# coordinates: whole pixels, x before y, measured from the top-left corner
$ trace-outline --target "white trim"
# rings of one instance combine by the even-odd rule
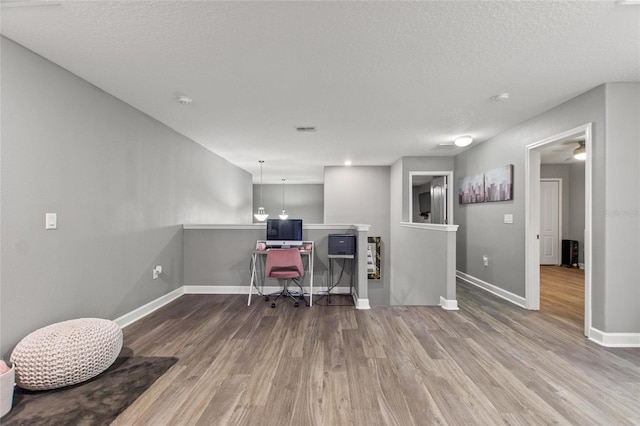
[[[223,230],[227,229],[238,230],[252,230],[266,228],[266,223],[257,223],[253,224],[183,224],[183,230]]]
[[[266,223],[256,223],[252,224],[183,224],[183,230],[189,230],[249,230],[262,229],[266,227]],[[303,224],[303,229],[312,230],[352,229],[358,231],[369,231],[371,225],[367,224]]]
[[[135,322],[165,305],[175,300],[184,294],[184,287],[181,287],[156,299],[114,320],[114,322],[123,328]]]
[[[454,199],[453,195],[454,189],[453,187],[454,171],[410,171],[409,176],[408,191],[409,189],[408,204],[408,219],[410,223],[413,223],[413,197],[412,176],[446,176],[447,194],[447,200],[445,206],[445,218],[448,225],[453,225],[453,213]]]
[[[367,310],[371,309],[369,302],[369,299],[366,299],[354,298],[355,306],[356,309],[361,310]]]
[[[527,309],[539,309],[540,297],[540,289],[539,266],[540,262],[539,241],[536,237],[539,233],[539,193],[540,189],[538,184],[534,185],[534,181],[539,180],[540,169],[539,164],[540,149],[546,145],[562,143],[578,136],[584,136],[587,155],[585,167],[585,230],[584,241],[585,273],[585,313],[584,334],[589,337],[592,330],[592,240],[592,182],[593,176],[592,167],[592,123],[588,123],[526,146],[525,153],[525,296]]]
[[[248,286],[244,286],[240,285],[236,286],[223,286],[201,285],[191,285],[187,286],[184,286],[184,294],[237,294],[248,295]],[[273,293],[282,290],[282,286],[274,285],[260,287],[260,291],[263,293]],[[320,287],[314,286],[314,298],[323,296],[326,291],[326,286]],[[332,289],[332,293],[338,293],[343,294],[349,292],[349,286],[339,286]],[[308,294],[310,287],[308,286],[303,286],[303,290]],[[289,288],[294,291],[298,287],[294,285]],[[254,290],[254,295],[259,295],[255,292]]]
[[[402,227],[423,229],[428,230],[440,231],[445,232],[456,232],[460,226],[458,225],[431,224],[429,223],[421,223],[399,222]]]
[[[592,327],[590,331],[589,341],[590,340],[602,346],[609,347],[640,347],[640,333],[610,333],[602,331]]]
[[[440,305],[443,309],[448,310],[459,310],[458,304],[457,300],[448,300],[441,296],[440,299]]]
[[[462,272],[460,271],[456,271],[457,278],[476,286],[484,290],[510,302],[518,306],[526,309],[525,300],[523,297],[519,296],[494,285]]]

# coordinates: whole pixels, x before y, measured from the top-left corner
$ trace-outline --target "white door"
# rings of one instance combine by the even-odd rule
[[[561,261],[560,254],[560,180],[541,180],[540,185],[540,205],[541,209],[540,220],[540,263],[543,265],[559,265]]]
[[[438,224],[448,224],[446,207],[447,203],[447,176],[440,176],[434,178],[431,183],[431,223]]]

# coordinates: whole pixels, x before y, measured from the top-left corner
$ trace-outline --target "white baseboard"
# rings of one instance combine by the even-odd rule
[[[525,298],[514,294],[501,288],[489,283],[467,274],[460,271],[456,271],[457,278],[476,286],[495,295],[496,296],[504,299],[520,307],[526,309]]]
[[[599,330],[592,327],[590,330],[589,340],[606,347],[640,347],[640,333],[610,333]]]
[[[355,308],[357,309],[366,310],[371,309],[369,302],[369,299],[363,299],[355,297],[354,298]]]
[[[114,320],[114,322],[123,328],[131,324],[167,304],[178,298],[184,294],[184,287],[181,287],[148,303]]]
[[[167,304],[175,300],[184,294],[238,294],[247,295],[248,286],[195,286],[183,286],[144,305],[114,320],[122,329]],[[353,296],[356,309],[370,309],[369,303],[369,299],[357,299],[355,295]],[[281,290],[282,286],[264,286],[261,291],[268,294],[277,292]],[[349,292],[349,287],[335,287],[332,291],[332,293],[344,294]],[[322,296],[321,292],[326,292],[326,287],[316,288],[314,290],[314,298]],[[309,287],[303,287],[305,292],[309,293]]]
[[[440,299],[440,305],[443,309],[448,310],[459,310],[457,300],[448,300],[441,296]]]

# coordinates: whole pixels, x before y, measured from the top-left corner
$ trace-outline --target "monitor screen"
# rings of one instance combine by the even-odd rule
[[[278,219],[267,219],[266,232],[266,239],[268,244],[285,245],[300,245],[302,241],[302,232],[303,228],[302,223],[302,219],[288,219],[284,220]]]

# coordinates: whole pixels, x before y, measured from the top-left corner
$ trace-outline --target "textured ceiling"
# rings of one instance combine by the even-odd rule
[[[351,159],[354,165],[389,165],[402,156],[454,155],[462,149],[438,146],[466,133],[479,143],[606,81],[640,81],[640,6],[619,6],[615,1],[568,1],[291,2],[133,1],[58,1],[56,5],[42,6],[42,2],[11,2],[24,7],[2,7],[1,34],[47,58],[142,111],[252,173],[259,180],[259,160],[264,159],[264,182],[279,183],[283,177],[290,183],[323,182],[323,167]],[[503,91],[512,94],[508,102],[493,103],[489,98]],[[176,103],[177,94],[193,97],[192,106]],[[297,126],[317,126],[316,132],[296,133]]]

